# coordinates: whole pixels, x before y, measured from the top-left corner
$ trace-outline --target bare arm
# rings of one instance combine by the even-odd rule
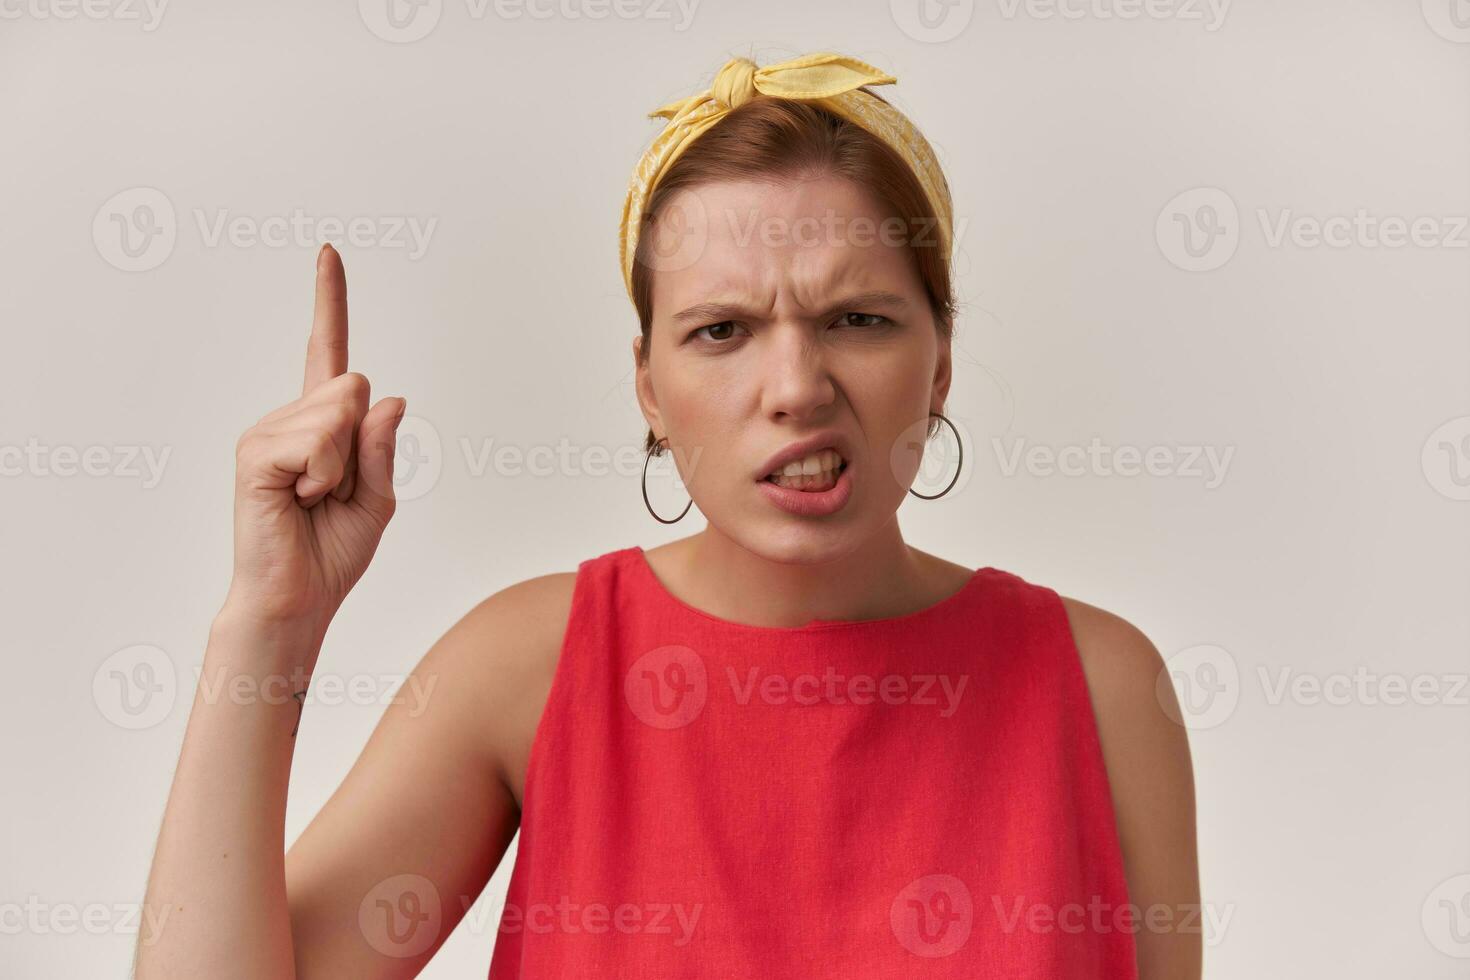
[[[1172,687],[1157,684],[1164,664],[1156,648],[1143,633],[1120,617],[1073,599],[1064,599],[1089,687],[1111,789],[1131,903],[1140,911],[1135,920],[1139,980],[1200,980],[1203,942],[1197,855],[1194,784],[1186,730],[1170,718],[1162,699],[1173,700]]]
[[[150,898],[167,890],[175,899],[159,911],[167,940],[137,976],[228,976],[282,978],[409,978],[417,975],[478,897],[515,833],[519,815],[516,791],[549,688],[569,612],[574,573],[541,576],[504,589],[477,605],[435,643],[406,678],[343,782],[283,857],[283,824],[298,704],[234,704],[197,694],[150,884]],[[203,675],[210,687],[235,672],[230,653],[247,647],[254,664],[273,639],[221,617],[214,628]]]
[[[568,615],[573,573],[559,573],[516,584],[481,602],[436,643],[405,681],[345,779],[286,855],[286,882],[298,978],[354,978],[392,980],[416,976],[466,913],[499,863],[517,827],[519,813],[515,785],[544,703]]]
[[[369,407],[369,381],[347,370],[346,278],[336,251],[325,247],[318,256],[313,317],[301,397],[264,416],[237,441],[234,520],[234,570],[227,597],[210,630],[200,683],[195,695],[145,894],[147,916],[162,927],[139,935],[134,974],[141,980],[186,977],[294,978],[293,946],[287,907],[283,835],[286,794],[298,715],[327,627],[348,592],[364,572],[396,507],[391,482],[395,432],[405,403],[388,397]]]
[[[319,641],[307,632],[244,622],[222,613],[213,625],[153,861],[145,902],[145,923],[158,928],[141,930],[134,965],[137,980],[189,977],[293,978],[291,937],[286,916],[282,842],[287,788],[299,707],[288,684],[301,650],[315,647]],[[231,695],[233,678],[259,697]]]
[[[234,574],[226,601],[213,623],[147,886],[145,920],[162,924],[140,935],[134,964],[137,980],[312,980],[343,977],[389,980],[416,976],[464,915],[501,859],[518,821],[517,787],[554,672],[570,609],[575,573],[541,576],[500,591],[471,610],[429,650],[403,684],[342,784],[286,854],[283,837],[289,774],[303,701],[328,626],[343,599],[363,574],[395,509],[392,466],[401,399],[383,399],[369,409],[367,378],[347,372],[346,279],[338,254],[325,247],[318,257],[315,306],[302,397],[264,416],[237,443]]]

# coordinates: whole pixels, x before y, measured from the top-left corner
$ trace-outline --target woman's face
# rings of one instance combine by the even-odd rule
[[[748,550],[774,561],[816,563],[847,556],[892,519],[917,472],[930,413],[941,411],[950,383],[950,346],[940,338],[906,238],[912,233],[855,182],[830,177],[786,184],[738,182],[710,184],[674,195],[652,234],[653,316],[650,359],[637,368],[637,392],[645,417],[656,436],[667,436],[683,481],[711,525]],[[842,460],[834,480],[831,453],[802,454],[815,475],[767,481],[771,460],[808,439],[837,450]],[[915,228],[914,239],[933,248],[934,231]]]

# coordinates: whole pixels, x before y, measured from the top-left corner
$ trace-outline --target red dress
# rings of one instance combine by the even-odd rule
[[[678,600],[657,580],[641,549],[633,546],[579,564],[565,642],[529,757],[518,850],[490,969],[490,980],[757,978],[764,980],[959,978],[1063,980],[1136,978],[1133,924],[1107,780],[1088,692],[1062,603],[1054,591],[993,567],[980,568],[955,595],[909,615],[862,621],[814,621],[794,628],[754,627],[713,617]]]

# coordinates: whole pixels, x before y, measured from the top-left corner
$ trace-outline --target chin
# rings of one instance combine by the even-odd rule
[[[843,558],[858,549],[864,536],[849,523],[832,523],[810,522],[795,518],[772,518],[768,516],[757,524],[746,524],[728,535],[745,549],[769,561],[785,564],[804,565],[819,565]]]

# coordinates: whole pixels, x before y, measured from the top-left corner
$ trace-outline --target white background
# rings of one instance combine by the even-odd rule
[[[631,387],[633,316],[617,267],[616,229],[630,168],[659,127],[646,112],[702,88],[732,54],[767,63],[818,49],[853,54],[898,76],[884,91],[926,132],[948,174],[963,235],[956,258],[962,304],[950,414],[966,431],[967,482],[947,499],[903,505],[908,540],[956,562],[1000,567],[1125,616],[1181,667],[1175,683],[1216,680],[1218,699],[1192,721],[1204,898],[1226,930],[1207,939],[1209,977],[1451,978],[1467,970],[1470,908],[1450,917],[1470,874],[1470,711],[1463,686],[1470,646],[1470,232],[1454,223],[1470,213],[1470,28],[1456,29],[1450,0],[1241,0],[1217,14],[1201,1],[937,4],[924,30],[910,0],[806,3],[706,0],[691,12],[652,2],[597,20],[589,0],[502,14],[451,0],[421,8],[418,41],[392,41],[381,3],[172,2],[157,20],[141,4],[72,11],[63,0],[0,0],[0,329],[0,501],[6,779],[0,851],[0,972],[13,977],[126,976],[144,883],[208,628],[229,580],[233,441],[253,420],[299,393],[316,238],[278,247],[208,240],[213,221],[291,216],[435,221],[426,250],[343,241],[351,292],[352,361],[381,395],[404,394],[429,466],[329,635],[318,671],[373,679],[379,696],[473,603],[510,583],[635,543],[648,547],[698,529],[699,513],[668,529],[644,513],[635,475],[475,473],[473,456],[491,443],[639,452],[644,430]],[[381,702],[308,705],[293,771],[286,838],[293,841],[344,775],[383,709]],[[1229,451],[1221,481],[1188,467],[1128,477],[1090,464],[1080,476],[1004,464],[1011,449],[1084,447]],[[143,728],[127,728],[95,678],[120,649],[154,646],[178,682]],[[1433,242],[1392,247],[1353,230],[1342,247],[1271,238],[1278,223],[1362,213],[1371,220],[1433,218]],[[424,976],[483,976],[511,858]],[[167,198],[174,232],[126,272],[113,217],[140,218],[138,187]],[[1177,231],[1223,197],[1238,213],[1193,272]],[[44,451],[106,447],[90,476],[20,459],[29,442]],[[102,928],[24,922],[26,903],[51,911],[106,906]],[[129,473],[119,446],[169,453],[160,482]],[[1282,677],[1342,685],[1347,697],[1275,694]],[[1395,704],[1388,677],[1435,692],[1426,703]]]

